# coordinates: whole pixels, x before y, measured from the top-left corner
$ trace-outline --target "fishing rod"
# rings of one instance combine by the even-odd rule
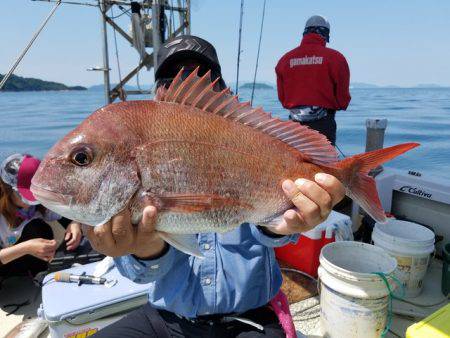
[[[242,28],[243,14],[244,0],[241,0],[240,13],[240,18],[238,40],[238,44],[237,63],[237,67],[236,82],[235,93],[237,96],[238,92],[239,74],[240,60],[241,48]]]
[[[253,104],[253,100],[255,88],[256,79],[258,66],[259,64],[259,59],[261,43],[262,38],[263,30],[265,15],[266,4],[266,0],[264,0],[263,7],[262,17],[260,30],[259,41],[258,45],[257,56],[256,60],[255,69],[253,81],[251,97],[250,104]]]

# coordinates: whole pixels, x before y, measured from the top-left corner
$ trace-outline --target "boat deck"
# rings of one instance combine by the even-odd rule
[[[434,312],[441,307],[448,303],[448,299],[441,294],[440,288],[442,268],[441,262],[437,260],[433,260],[424,283],[424,290],[420,296],[411,300],[414,304],[407,303],[399,301],[394,301],[393,308],[394,313],[392,326],[390,331],[386,337],[404,337],[407,327]],[[41,293],[39,288],[32,283],[31,279],[23,278],[10,278],[5,281],[0,292],[0,337],[4,337],[10,330],[25,319],[31,318],[36,316],[36,312],[41,302]],[[322,337],[319,322],[320,310],[318,297],[314,297],[291,305],[291,309],[297,331],[299,337],[317,338]],[[13,309],[13,307],[5,307],[6,304],[19,304],[25,302],[29,300],[29,304],[21,307],[13,314],[9,314]],[[40,337],[49,337],[48,329]]]

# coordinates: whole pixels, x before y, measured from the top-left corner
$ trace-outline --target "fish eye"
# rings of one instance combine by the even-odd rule
[[[89,148],[84,147],[82,148],[78,148],[74,150],[71,154],[70,159],[72,163],[78,166],[85,166],[89,165],[92,161],[93,157],[92,152]]]

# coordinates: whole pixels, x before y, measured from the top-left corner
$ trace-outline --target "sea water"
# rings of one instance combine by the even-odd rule
[[[385,139],[385,147],[404,142],[419,142],[421,146],[390,162],[388,166],[427,173],[438,176],[450,178],[450,89],[444,88],[372,88],[351,90],[352,99],[348,111],[337,111],[336,118],[338,128],[337,137],[337,146],[346,156],[363,152],[365,147],[365,121],[369,118],[388,118],[388,124]],[[84,91],[38,92],[0,92],[0,160],[13,152],[25,152],[42,157],[52,145],[96,109],[104,105],[103,91],[88,90]],[[278,101],[276,90],[262,89],[255,91],[254,106],[262,106],[267,111],[283,119],[287,119],[288,115]],[[239,93],[241,100],[250,100],[250,90],[241,90]],[[136,96],[129,99],[143,99],[145,96]]]

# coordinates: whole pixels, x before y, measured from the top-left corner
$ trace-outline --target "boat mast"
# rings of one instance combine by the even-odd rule
[[[112,102],[112,99],[110,93],[110,74],[108,48],[107,34],[106,15],[107,8],[104,0],[99,0],[99,5],[101,13],[101,18],[102,24],[101,28],[102,32],[102,43],[103,51],[102,49],[103,57],[103,70],[102,68],[103,73],[104,81],[105,103],[108,104]]]
[[[96,7],[100,9],[101,17],[102,52],[103,60],[103,67],[92,67],[87,70],[94,71],[103,71],[105,101],[107,105],[120,97],[124,101],[128,94],[151,94],[150,90],[125,90],[124,86],[144,67],[149,69],[157,64],[157,55],[160,45],[166,40],[182,34],[190,34],[191,19],[190,0],[177,0],[178,6],[169,5],[167,0],[142,0],[138,1],[122,0],[98,0],[92,3],[83,1],[71,0],[72,1],[60,0],[34,0],[44,2],[56,2],[57,4],[48,17],[40,29],[43,27],[60,3],[63,4]],[[111,88],[110,78],[111,72],[109,64],[109,51],[107,30],[109,25],[132,46],[140,51],[140,59],[137,66],[133,69],[115,86]],[[123,28],[119,25],[116,19],[125,14],[133,13],[133,7],[137,9],[135,13],[139,13],[138,25],[142,27],[142,32],[140,32],[133,37]],[[179,20],[178,27],[166,35],[166,18],[175,15],[176,11],[179,16]],[[116,6],[121,13],[115,17],[108,15],[108,11]],[[152,48],[152,53],[148,54],[145,48]],[[141,13],[145,13],[145,20],[142,19]],[[151,17],[148,16],[151,9]],[[1,83],[6,82],[7,78]],[[149,28],[149,20],[151,24]],[[30,44],[34,41],[34,37]],[[139,35],[140,38],[135,37]],[[118,52],[116,56],[118,59]]]
[[[125,90],[124,86],[144,67],[150,68],[157,64],[157,54],[161,43],[165,41],[166,37],[166,25],[165,20],[167,16],[165,12],[179,12],[179,26],[171,34],[167,34],[167,40],[181,34],[189,34],[190,30],[190,0],[179,1],[177,7],[168,5],[166,1],[162,0],[145,0],[141,2],[114,0],[98,0],[101,12],[102,24],[103,52],[103,68],[91,68],[91,70],[102,70],[104,74],[105,100],[107,104],[112,102],[119,97],[122,98],[128,94],[150,94],[150,90]],[[123,11],[123,7],[130,7],[138,2],[142,10],[151,9],[152,38],[150,43],[146,43],[146,47],[152,47],[152,54],[145,53],[136,67],[129,72],[117,85],[111,88],[110,79],[110,72],[108,56],[109,53],[107,39],[107,26],[109,25],[120,35],[132,45],[134,45],[133,37],[129,35],[126,31],[119,26],[114,17],[110,17],[107,13],[110,8],[117,5]]]
[[[153,59],[154,71],[156,74],[156,69],[155,65],[157,65],[157,56],[161,43],[161,29],[160,24],[161,24],[160,20],[161,0],[153,0],[152,7],[152,25],[153,33],[152,31],[153,49]]]

